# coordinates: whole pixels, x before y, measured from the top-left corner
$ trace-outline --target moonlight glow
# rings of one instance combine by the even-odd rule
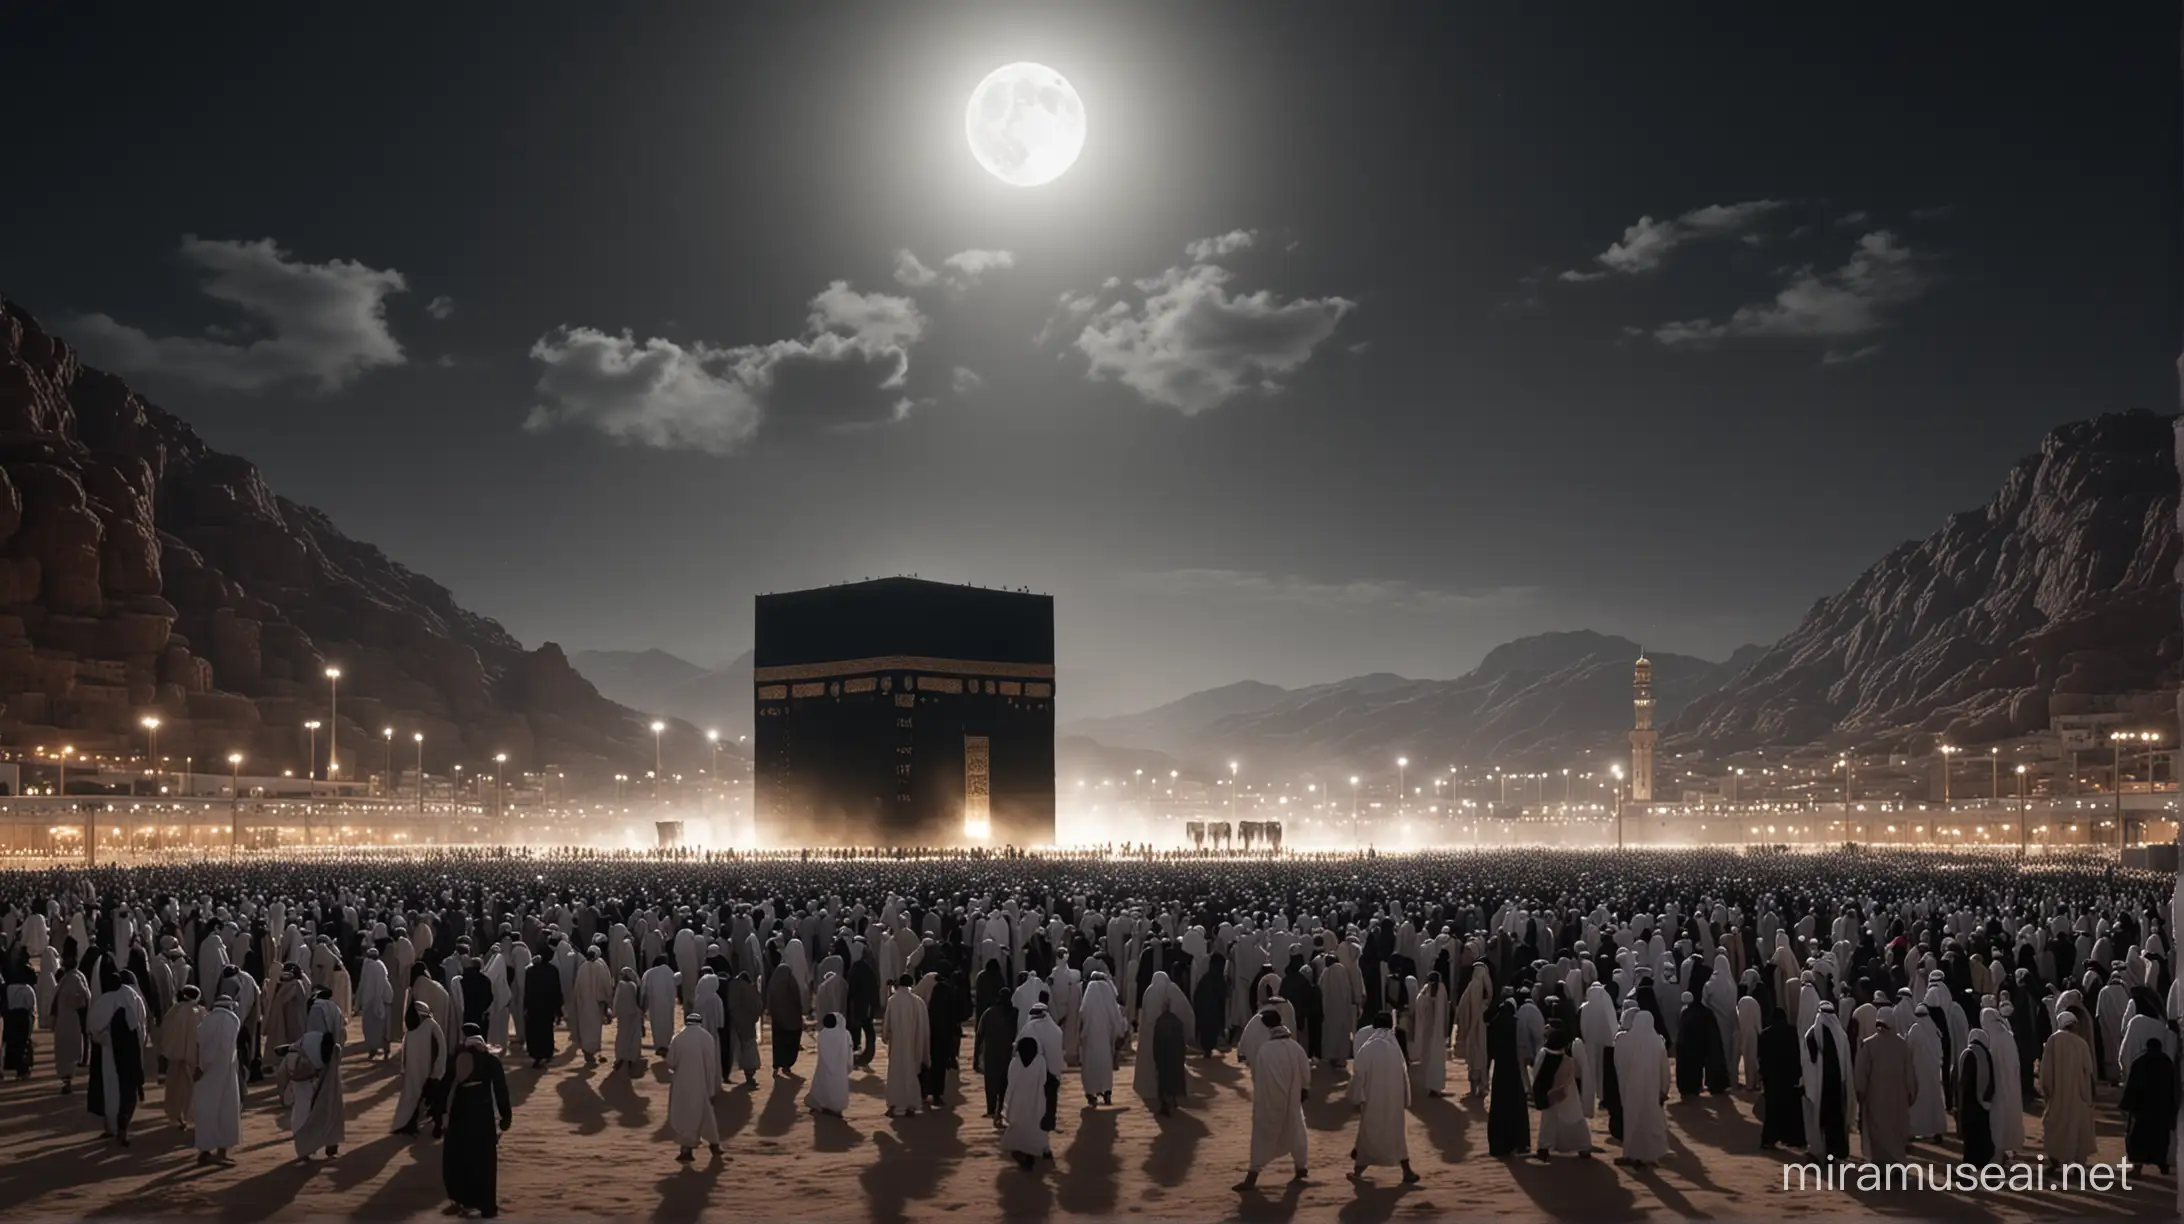
[[[1036,186],[1053,181],[1069,169],[1081,153],[1086,133],[1085,109],[1077,93],[1060,74],[1043,65],[1019,61],[994,70],[976,88],[967,107],[966,132],[971,151],[983,167],[1002,181],[1018,186]]]

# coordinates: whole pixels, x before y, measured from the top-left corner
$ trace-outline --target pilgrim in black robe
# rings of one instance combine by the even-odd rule
[[[1226,1033],[1228,993],[1225,959],[1218,953],[1209,957],[1206,971],[1193,991],[1193,1006],[1197,1044],[1202,1053],[1210,1055],[1217,1049]]]
[[[1003,999],[987,1007],[979,1019],[974,1036],[974,1062],[983,1076],[987,1106],[986,1116],[997,1116],[1005,1098],[1009,1064],[1014,1052],[1017,1023],[1015,1008]]]
[[[489,1219],[497,1214],[497,1145],[500,1134],[508,1129],[512,1121],[510,1098],[503,1066],[497,1058],[482,1049],[467,1049],[458,1053],[451,1064],[452,1085],[443,1107],[446,1113],[442,1179],[450,1201],[461,1207],[475,1209]]]
[[[1817,1029],[1806,1038],[1808,1048],[1817,1051],[1823,1080],[1817,1120],[1822,1132],[1822,1154],[1833,1160],[1849,1159],[1848,1118],[1844,1087],[1846,1078],[1841,1058],[1848,1052],[1841,1049],[1841,1043],[1829,1037],[1823,1040],[1824,1030]]]
[[[1185,1066],[1185,1032],[1181,1017],[1172,1010],[1162,1014],[1155,1024],[1153,1035],[1153,1055],[1156,1073],[1156,1090],[1159,1102],[1159,1112],[1167,1114],[1187,1097],[1187,1078]]]
[[[110,1025],[108,1050],[112,1053],[118,1083],[116,1087],[119,1106],[116,1121],[116,1136],[126,1140],[129,1125],[142,1095],[145,1078],[142,1056],[142,1036],[130,1025],[128,1010],[117,1007]],[[94,1069],[105,1060],[94,1055]],[[94,1100],[103,1101],[102,1097],[94,1095]]]
[[[1615,1067],[1615,1052],[1611,1041],[1602,1054],[1602,1084],[1600,1090],[1600,1099],[1606,1109],[1609,1121],[1608,1129],[1611,1137],[1619,1141],[1623,1138],[1623,1115],[1618,1076]]]
[[[1802,1068],[1795,1034],[1782,1011],[1776,1008],[1758,1038],[1763,1098],[1760,1114],[1762,1124],[1761,1143],[1764,1148],[1782,1144],[1801,1146],[1806,1142],[1803,1107]]]
[[[1719,1034],[1718,1023],[1711,1009],[1695,999],[1683,1009],[1676,1044],[1676,1074],[1679,1094],[1686,1099],[1695,1098],[1702,1090],[1717,1093],[1727,1091],[1728,1073]]]
[[[536,1065],[542,1065],[556,1053],[554,1027],[564,1008],[559,970],[547,959],[536,960],[525,972],[523,1000],[525,1049]]]
[[[1993,1134],[1991,1114],[1996,1088],[1991,1053],[1979,1042],[1969,1042],[1959,1057],[1956,1078],[1959,1090],[1957,1126],[1962,1145],[1961,1163],[1975,1166],[1996,1164],[1996,1147]]]
[[[958,1068],[962,1020],[957,994],[943,965],[942,971],[933,986],[927,1007],[930,1058],[928,1064],[920,1072],[920,1088],[922,1097],[938,1107],[945,1103],[946,1074]]]
[[[1528,1151],[1530,1130],[1524,1068],[1518,1058],[1516,1011],[1513,1002],[1505,999],[1490,1022],[1487,1037],[1491,1084],[1489,1100],[1489,1142],[1491,1155],[1500,1158]]]
[[[2146,1051],[2132,1061],[2119,1105],[2126,1118],[2125,1144],[2127,1158],[2139,1164],[2157,1166],[2165,1175],[2170,1169],[2170,1140],[2177,1113],[2175,1063],[2161,1048],[2158,1041],[2149,1041]]]

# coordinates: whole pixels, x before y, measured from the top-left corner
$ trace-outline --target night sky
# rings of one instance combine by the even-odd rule
[[[712,665],[747,648],[755,593],[902,572],[1055,594],[1065,716],[1122,711],[1245,677],[1296,685],[1377,670],[1452,677],[1514,635],[1586,627],[1709,658],[1776,636],[1892,546],[1983,500],[2049,426],[2096,413],[2175,404],[2179,181],[2176,11],[2159,5],[1944,8],[1884,6],[874,4],[42,6],[0,20],[0,69],[12,106],[0,288],[201,432],[524,638],[580,649],[661,647]],[[1090,128],[1081,160],[1050,185],[1016,189],[986,174],[965,145],[964,104],[988,70],[1021,59],[1054,67],[1081,93]]]

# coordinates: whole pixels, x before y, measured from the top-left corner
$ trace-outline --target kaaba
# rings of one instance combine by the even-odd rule
[[[758,835],[769,846],[1050,846],[1055,839],[1053,597],[900,577],[757,597],[754,659],[756,816]]]

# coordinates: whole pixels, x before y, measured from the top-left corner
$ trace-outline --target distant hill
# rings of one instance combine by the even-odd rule
[[[1630,640],[1587,631],[1540,634],[1498,646],[1472,672],[1453,680],[1415,680],[1383,672],[1294,690],[1249,681],[1197,693],[1138,715],[1073,722],[1064,731],[1115,747],[1158,750],[1201,766],[1236,755],[1303,768],[1370,764],[1377,769],[1397,754],[1437,763],[1460,762],[1521,768],[1527,760],[1565,760],[1572,752],[1613,742],[1630,727],[1632,666],[1641,649]],[[1670,718],[1692,700],[1724,684],[1763,652],[1748,646],[1721,663],[1680,655],[1652,652],[1658,718]]]
[[[642,712],[682,719],[701,729],[718,729],[729,742],[752,732],[752,654],[748,650],[723,667],[710,670],[660,649],[636,651],[578,651],[570,657],[571,665],[611,699]]]
[[[1802,623],[1734,682],[1690,704],[1670,727],[1670,741],[1724,747],[1832,741],[1928,748],[1937,737],[1974,744],[2046,729],[2052,714],[2105,706],[2172,717],[2184,640],[2179,621],[2178,479],[2171,417],[2136,413],[2104,416],[2059,427],[2009,473],[1988,505],[1951,516],[1935,534],[1892,550],[1841,593],[1817,602]]]

